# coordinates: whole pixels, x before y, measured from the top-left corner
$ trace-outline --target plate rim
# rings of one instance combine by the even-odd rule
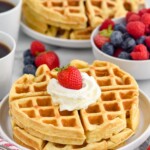
[[[149,125],[141,135],[136,139],[130,143],[122,147],[118,148],[118,150],[126,150],[133,146],[133,145],[137,145],[138,142],[138,145],[141,145],[145,140],[146,139],[150,136],[150,123]],[[18,144],[14,141],[8,136],[7,137],[6,133],[2,130],[1,125],[0,123],[0,134],[3,136],[1,137],[7,140],[7,141],[13,144],[19,148],[21,148],[23,150],[30,150],[26,148],[21,146],[21,145]],[[145,97],[146,100],[149,104],[150,107],[150,98],[148,96],[143,90],[139,89],[139,94],[140,94]],[[8,94],[1,100],[0,105],[0,111],[2,107],[8,98],[9,96],[9,94]]]
[[[53,42],[58,42],[56,43],[60,45],[57,45],[53,43],[52,45],[56,46],[68,47],[73,48],[90,48],[92,47],[90,39],[88,40],[79,40],[63,39],[50,36],[46,35],[43,34],[34,30],[29,27],[21,20],[20,24],[21,26],[22,31],[29,36],[33,38],[35,38],[34,35],[37,35],[38,37],[36,39],[42,38],[40,40],[46,43],[49,43],[45,41],[47,40],[52,41],[48,44],[51,44]],[[81,46],[77,45],[79,44],[83,44]],[[68,44],[70,45],[66,45],[64,46],[64,44]],[[62,44],[59,43],[64,43]],[[28,34],[27,32],[28,30]]]

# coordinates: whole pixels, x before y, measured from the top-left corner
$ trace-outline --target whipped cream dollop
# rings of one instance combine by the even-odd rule
[[[54,79],[54,78],[49,81],[49,83],[47,87],[47,92],[51,95],[53,103],[60,106],[60,111],[66,110],[70,111],[77,110],[84,108],[86,108],[91,104],[97,101],[101,94],[101,92],[100,88],[97,83],[95,79],[91,76],[85,73],[81,73],[82,79],[83,84],[81,89],[78,90],[70,89],[64,87],[59,84],[58,80]]]

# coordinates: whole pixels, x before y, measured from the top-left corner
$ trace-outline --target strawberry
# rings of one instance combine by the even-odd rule
[[[149,150],[150,150],[150,146],[146,149]]]
[[[94,37],[94,42],[97,47],[100,48],[107,42],[111,41],[110,40],[109,38],[98,34]]]
[[[43,64],[45,64],[51,69],[58,67],[59,67],[59,58],[55,52],[53,51],[48,51],[46,52],[40,53],[35,59],[35,64],[37,67]]]
[[[40,53],[45,51],[46,50],[45,47],[41,42],[37,41],[33,41],[31,44],[30,49],[30,53],[34,56],[36,56]]]
[[[108,27],[112,27],[110,28],[113,29],[115,24],[111,19],[106,19],[102,24],[100,27],[99,31],[100,29],[100,31],[104,29],[108,29]]]
[[[73,89],[77,90],[82,88],[82,77],[80,72],[76,67],[70,66],[69,67],[65,67],[61,69],[60,68],[60,72],[58,72],[57,78],[60,85],[61,85],[66,88]]]

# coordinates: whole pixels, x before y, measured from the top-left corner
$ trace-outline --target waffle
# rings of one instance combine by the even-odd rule
[[[38,15],[35,11],[32,11],[25,3],[23,6],[23,21],[31,28],[36,31],[44,34],[49,36],[61,38],[66,39],[89,39],[92,31],[93,29],[90,27],[89,27],[85,29],[80,29],[77,24],[74,27],[81,30],[73,30],[69,31],[73,26],[64,25],[66,28],[67,29],[63,29],[55,26],[57,26],[56,24],[52,24],[51,26],[51,22],[47,20],[42,16]],[[62,24],[57,24],[61,26],[62,26]]]
[[[133,1],[129,0],[102,0],[104,1],[98,0],[86,0],[87,13],[89,20],[90,25],[93,27],[95,27],[101,24],[105,19],[110,18],[116,18],[121,17],[126,15],[127,11],[135,11],[139,10],[139,6],[140,8],[143,4],[144,6],[144,1],[134,0]]]
[[[27,25],[33,29],[46,35],[68,39],[72,39],[79,40],[89,39],[92,31],[96,26],[101,24],[105,19],[110,18],[115,18],[122,17],[126,15],[127,11],[138,11],[140,7],[144,7],[144,0],[133,0],[135,1],[127,0],[102,0],[73,0],[75,1],[69,0],[33,0],[24,0],[23,7],[23,20],[25,17],[25,21],[24,21]]]
[[[14,121],[16,121],[17,120],[13,120],[14,124],[13,129],[13,136],[15,141],[19,144],[30,149],[39,150],[61,150],[59,149],[66,150],[77,150],[75,149],[84,150],[97,150],[101,149],[102,150],[112,149],[116,149],[121,146],[120,145],[118,146],[119,143],[118,142],[122,143],[128,138],[133,135],[133,133],[131,129],[126,129],[122,131],[122,132],[117,135],[113,135],[110,140],[105,141],[105,140],[99,142],[91,143],[90,144],[85,142],[84,144],[80,145],[67,145],[55,143],[44,141],[30,134],[30,132],[28,128],[24,129],[22,124]],[[34,132],[36,131],[31,131]],[[20,126],[21,124],[21,128]],[[120,138],[121,137],[123,138]]]
[[[85,0],[74,0],[76,1],[68,0],[42,0],[44,1],[38,0],[24,0],[24,4],[25,2],[26,4],[40,15],[42,14],[46,20],[51,20],[51,22],[56,23],[58,26],[59,28],[59,24],[74,25],[79,26],[77,25],[85,26],[86,21],[87,23],[87,18],[85,14],[84,1]]]
[[[61,144],[82,146],[85,142],[87,146],[94,143],[100,143],[104,141],[107,143],[107,149],[111,149],[115,148],[119,145],[125,141],[135,133],[139,122],[139,113],[138,86],[134,78],[127,73],[122,70],[117,66],[111,63],[97,60],[92,63],[91,65],[86,62],[79,60],[74,60],[70,62],[70,66],[75,66],[82,72],[86,72],[89,76],[93,76],[97,82],[101,89],[102,93],[100,98],[86,109],[77,110],[71,111],[60,111],[58,106],[52,104],[51,97],[47,92],[45,87],[46,87],[51,78],[57,78],[57,73],[54,69],[50,71],[45,65],[39,67],[36,73],[35,77],[31,75],[24,75],[14,83],[11,89],[9,97],[9,101],[11,117],[14,122],[21,128],[22,128],[32,136],[36,137],[44,141],[48,141],[49,143],[47,147],[51,147],[54,143]]]
[[[79,30],[75,30],[71,32],[70,37],[70,39],[81,40],[90,39],[91,34],[93,30],[93,28],[92,27],[88,27],[85,29]]]
[[[106,141],[103,141],[98,143],[88,144],[84,143],[83,145],[78,146],[58,144],[53,143],[49,142],[43,141],[31,135],[23,129],[17,126],[16,125],[13,129],[13,137],[16,142],[21,145],[30,149],[35,150],[77,150],[75,149],[82,150],[92,150],[90,149],[95,150],[99,150],[99,149],[103,150],[107,150],[107,145]]]

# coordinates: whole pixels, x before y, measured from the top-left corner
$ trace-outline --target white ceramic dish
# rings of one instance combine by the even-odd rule
[[[30,28],[22,22],[21,23],[21,28],[25,34],[26,33],[29,36],[33,38],[41,41],[45,43],[57,46],[71,48],[87,48],[91,47],[91,45],[90,40],[75,40],[61,39],[53,37],[48,36],[35,31]]]
[[[136,133],[136,134],[129,139],[124,146],[121,147],[117,150],[132,150],[136,148],[144,142],[150,135],[150,116],[149,118],[150,110],[150,101],[148,97],[141,91],[140,92],[140,124]],[[2,100],[1,104],[0,113],[0,124],[1,122],[0,129],[0,133],[4,138],[5,136],[6,140],[15,145],[22,150],[27,150],[27,149],[21,146],[20,146],[14,142],[12,136],[12,132],[11,128],[9,115],[8,113],[9,109],[8,102],[8,96],[7,96]]]
[[[129,73],[137,80],[141,80],[150,79],[150,60],[139,60],[141,61],[129,60],[121,59],[111,56],[108,55],[103,52],[99,49],[97,47],[94,42],[94,40],[93,40],[96,34],[98,33],[99,27],[97,27],[92,33],[91,37],[91,41],[93,53],[96,59],[102,60],[104,61],[108,61],[113,63],[117,65],[121,68]],[[118,19],[114,19],[115,23],[124,22],[124,18],[120,18]]]

